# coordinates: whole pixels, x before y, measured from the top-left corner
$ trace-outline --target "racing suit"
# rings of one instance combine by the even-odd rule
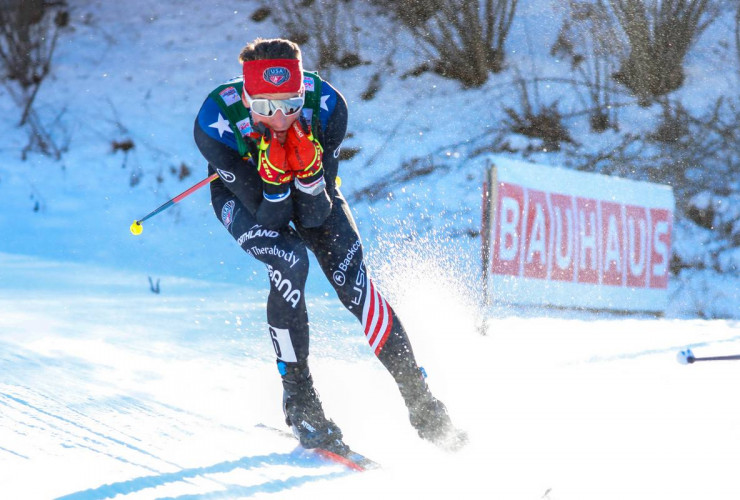
[[[313,252],[321,268],[343,304],[361,323],[367,341],[378,358],[394,378],[407,403],[427,390],[402,323],[369,277],[364,261],[363,245],[348,204],[336,184],[340,147],[346,133],[348,114],[347,104],[343,96],[326,81],[321,87],[319,118],[304,108],[304,116],[318,127],[317,136],[323,148],[323,163],[326,191],[332,205],[329,214],[323,221],[310,220],[309,196],[295,189],[286,201],[277,204],[263,196],[263,184],[253,159],[257,157],[255,141],[248,141],[251,154],[240,154],[235,135],[241,131],[223,115],[223,103],[217,103],[218,93],[211,93],[200,109],[194,124],[195,142],[208,163],[208,175],[219,172],[219,177],[210,184],[212,205],[217,217],[244,251],[265,265],[269,276],[270,290],[267,302],[267,323],[279,366],[281,362],[288,366],[305,366],[309,351],[309,323],[304,294],[309,264],[307,250]],[[292,218],[292,224],[285,224],[285,212],[291,210],[308,216]],[[234,100],[230,105],[239,106],[243,104]]]

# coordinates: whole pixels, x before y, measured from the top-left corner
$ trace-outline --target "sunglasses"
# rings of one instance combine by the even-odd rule
[[[262,98],[252,99],[244,88],[243,94],[249,105],[251,111],[256,114],[263,117],[271,117],[280,109],[287,118],[300,112],[304,105],[304,97],[303,95],[286,99],[268,99]]]

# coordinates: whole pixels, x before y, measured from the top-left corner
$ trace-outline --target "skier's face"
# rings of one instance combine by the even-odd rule
[[[301,113],[296,113],[290,116],[286,116],[283,111],[278,109],[274,114],[268,117],[252,113],[252,119],[255,124],[262,123],[272,130],[279,142],[284,143],[287,135],[287,131],[298,118]],[[261,94],[250,96],[253,99],[265,99],[276,100],[289,99],[295,97],[299,97],[301,93],[271,93],[267,94]],[[242,100],[246,108],[249,107],[246,100],[242,95]]]

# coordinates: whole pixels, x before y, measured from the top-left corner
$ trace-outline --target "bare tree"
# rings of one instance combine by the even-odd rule
[[[401,21],[411,32],[429,58],[434,61],[434,70],[445,76],[459,80],[467,87],[477,87],[486,82],[490,72],[499,73],[503,68],[505,56],[504,46],[514,18],[518,0],[428,0],[424,2],[413,0],[402,0],[395,2],[383,2],[393,9]]]
[[[663,96],[679,88],[684,80],[683,64],[685,56],[701,34],[715,18],[716,6],[713,0],[609,0],[609,4],[625,35],[629,45],[629,53],[622,61],[619,71],[613,77],[630,90],[638,98],[640,105],[649,105],[657,97]]]
[[[609,128],[618,128],[614,95],[618,93],[611,75],[616,71],[618,64],[618,56],[623,50],[623,45],[612,15],[602,0],[593,1],[571,0],[567,5],[567,14],[557,38],[551,49],[551,55],[569,60],[576,75],[572,85],[584,108],[588,112],[591,131],[602,132]]]
[[[301,45],[312,59],[313,69],[325,70],[334,66],[348,68],[362,63],[359,54],[359,29],[355,22],[351,0],[272,0],[264,4],[263,8],[268,9],[274,15],[276,24],[284,30],[284,36]]]
[[[61,151],[48,134],[39,116],[32,107],[41,86],[50,72],[52,59],[61,30],[68,26],[69,18],[65,0],[0,0],[0,60],[2,72],[0,80],[21,110],[19,126],[28,126],[30,133],[29,144],[24,150],[24,158],[27,151],[34,150],[60,158]]]
[[[505,105],[504,110],[509,119],[503,121],[511,131],[528,137],[542,140],[542,151],[559,151],[562,143],[575,143],[563,123],[563,118],[556,101],[546,105],[541,103],[538,88],[540,81],[536,78],[530,83],[526,82],[521,75],[517,75],[515,82],[519,92],[518,110]],[[534,97],[530,97],[530,85]]]

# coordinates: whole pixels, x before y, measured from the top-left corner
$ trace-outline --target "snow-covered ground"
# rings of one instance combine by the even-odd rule
[[[0,290],[0,409],[0,497],[12,499],[368,498],[643,499],[728,499],[740,496],[736,473],[740,457],[740,404],[735,396],[737,367],[731,361],[678,365],[675,354],[690,345],[698,356],[740,351],[740,328],[733,322],[609,317],[489,317],[487,337],[477,334],[472,312],[452,286],[434,291],[410,270],[401,273],[409,294],[394,297],[434,391],[446,401],[457,424],[468,430],[472,440],[464,451],[448,455],[419,440],[407,422],[403,405],[392,381],[370,352],[353,317],[336,309],[335,299],[318,296],[309,300],[309,311],[315,319],[312,365],[327,413],[341,426],[349,443],[384,465],[380,470],[356,473],[295,453],[295,442],[255,427],[261,423],[282,428],[279,379],[262,321],[263,295],[244,287],[190,279],[164,278],[160,295],[141,286],[146,276],[111,269],[0,253],[3,286]]]
[[[191,139],[192,119],[210,88],[239,72],[235,54],[247,40],[279,34],[271,24],[248,21],[256,3],[72,0],[74,31],[61,37],[51,75],[37,98],[38,109],[65,111],[50,132],[70,147],[59,163],[34,154],[20,161],[26,133],[16,127],[19,112],[3,90],[0,96],[0,172],[0,499],[347,498],[656,499],[739,498],[736,470],[740,460],[740,403],[734,396],[737,367],[732,361],[678,365],[675,354],[690,345],[698,356],[740,353],[740,327],[736,321],[702,321],[691,316],[699,309],[740,317],[738,276],[702,273],[690,283],[674,280],[670,307],[664,319],[503,309],[481,312],[476,305],[478,239],[450,237],[478,227],[483,162],[451,163],[475,145],[444,146],[451,136],[478,137],[501,119],[493,107],[481,109],[477,102],[517,102],[509,76],[499,75],[482,88],[462,92],[458,84],[429,74],[407,80],[397,78],[416,60],[403,39],[378,20],[363,27],[365,58],[379,60],[395,46],[394,67],[373,101],[360,100],[374,69],[369,65],[328,75],[351,102],[349,146],[363,149],[340,170],[348,197],[397,170],[401,162],[424,155],[448,166],[384,194],[378,201],[352,203],[374,277],[405,323],[433,391],[447,403],[454,420],[471,434],[471,444],[457,455],[440,452],[414,436],[395,386],[367,347],[356,319],[341,306],[313,261],[307,292],[312,332],[312,369],[328,414],[341,426],[349,444],[384,465],[381,470],[358,474],[294,453],[295,442],[256,427],[259,423],[282,427],[281,388],[265,323],[266,272],[237,247],[212,214],[206,188],[145,223],[143,235],[132,237],[129,224],[205,176],[205,166]],[[555,1],[525,2],[512,33],[512,50],[529,51],[557,29]],[[622,124],[637,134],[654,125],[639,116]],[[711,92],[732,86],[732,76],[715,72]],[[701,57],[690,59],[690,82],[701,81]],[[133,140],[128,156],[112,151],[112,141]],[[182,163],[193,171],[189,178],[176,178]],[[477,333],[481,320],[489,327],[487,337]],[[151,293],[149,281],[160,284],[160,294]],[[420,91],[431,105],[419,106]]]

